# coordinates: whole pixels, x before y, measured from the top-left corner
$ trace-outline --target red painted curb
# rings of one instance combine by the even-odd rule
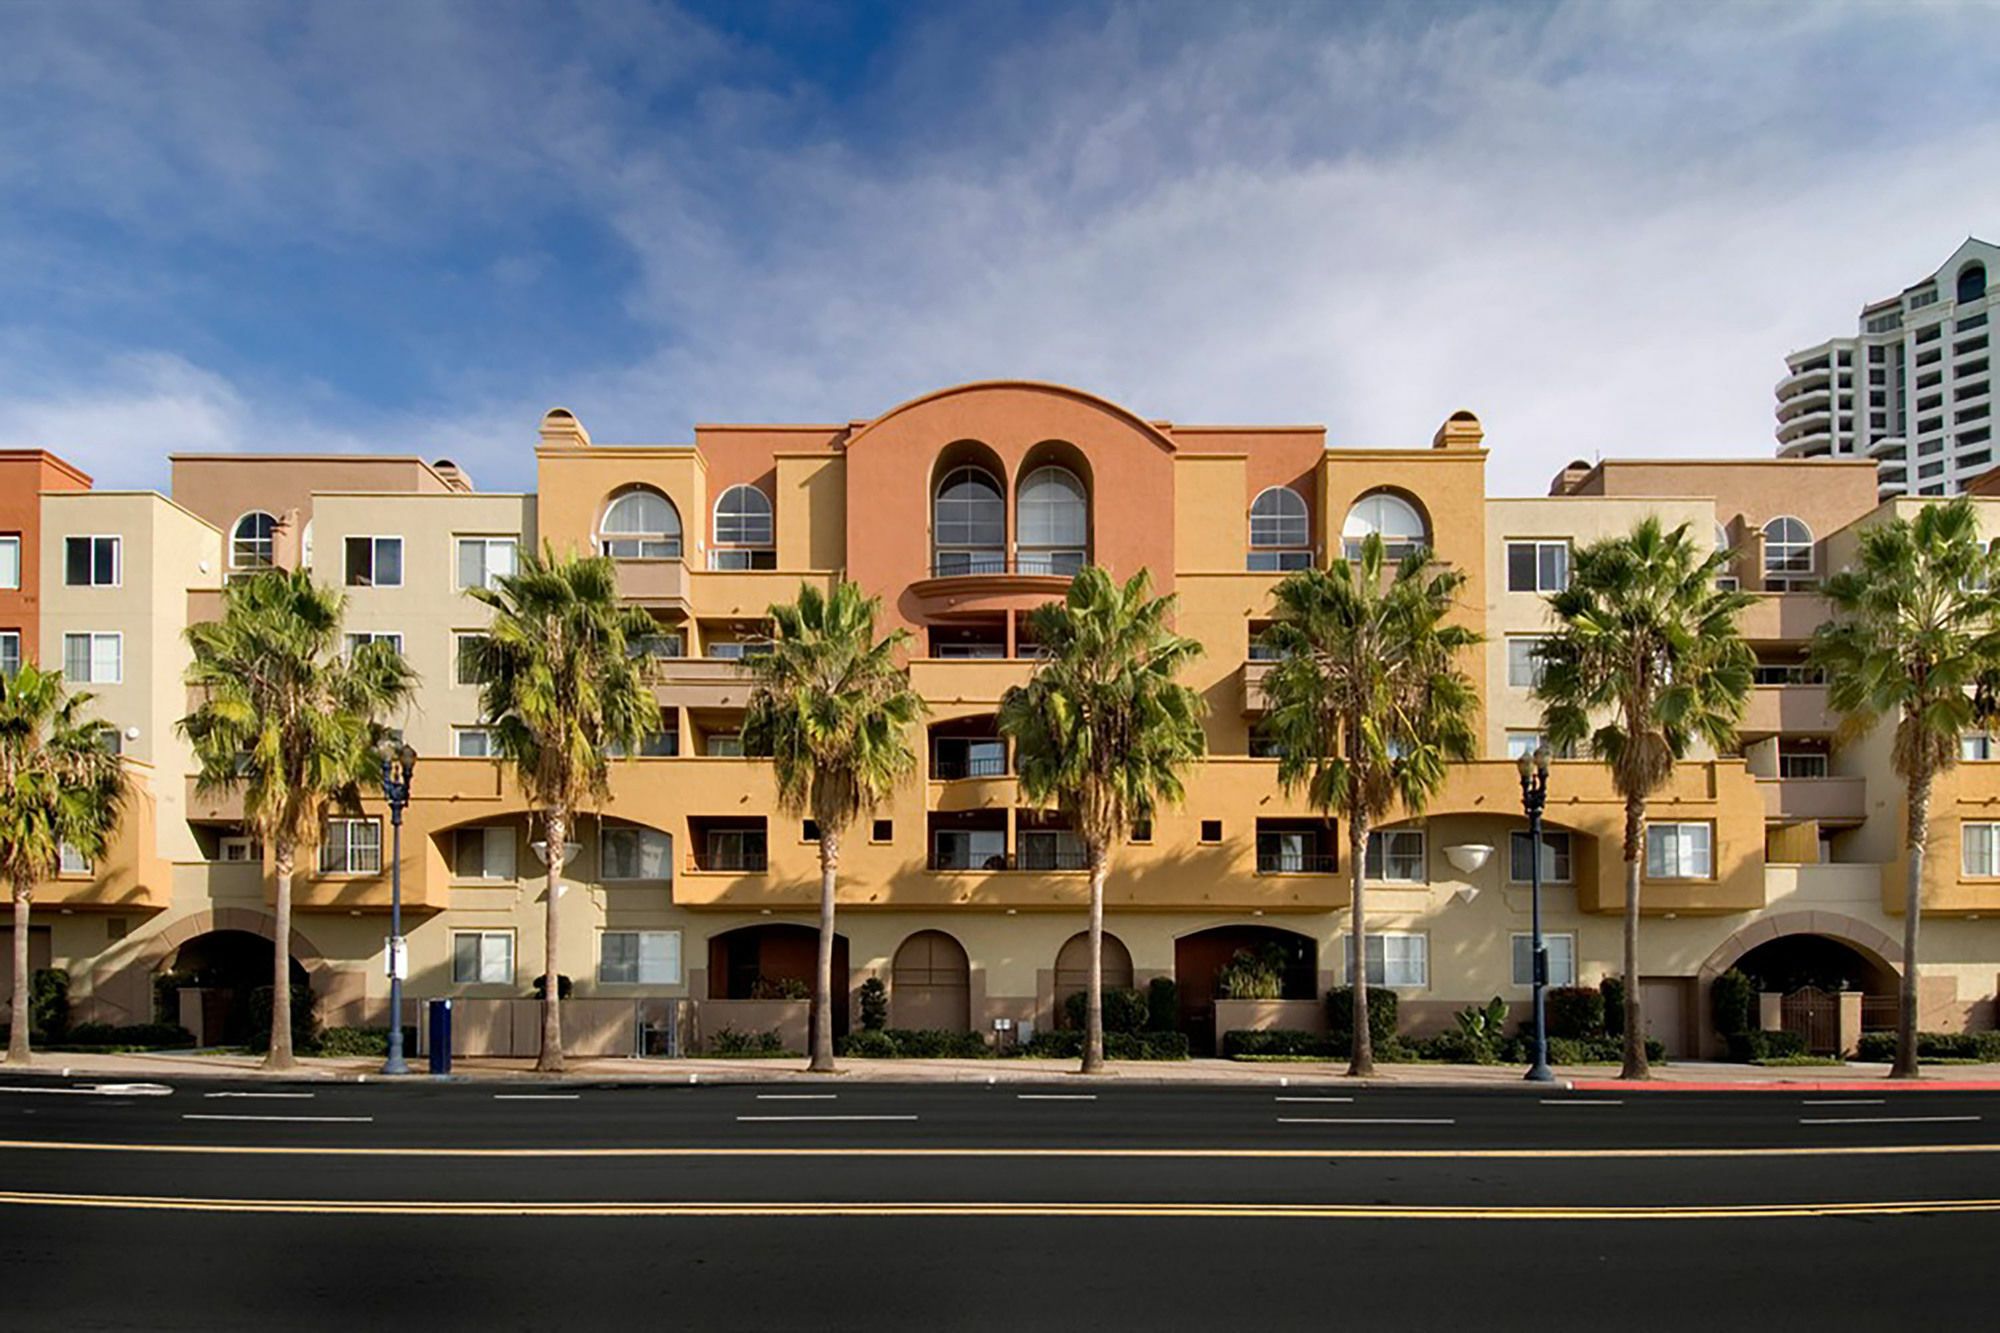
[[[1589,1079],[1571,1080],[1572,1089],[1583,1091],[1729,1092],[1738,1091],[1789,1092],[1903,1092],[1956,1091],[2000,1092],[2000,1080],[1894,1080],[1876,1078],[1870,1079],[1791,1081],[1768,1080],[1704,1081]]]

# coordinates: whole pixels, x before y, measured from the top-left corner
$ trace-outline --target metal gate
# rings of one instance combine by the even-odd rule
[[[1814,1054],[1837,1054],[1839,1042],[1839,993],[1822,990],[1808,986],[1784,996],[1781,1003],[1782,1026],[1784,1030],[1798,1033],[1804,1038],[1807,1050]]]

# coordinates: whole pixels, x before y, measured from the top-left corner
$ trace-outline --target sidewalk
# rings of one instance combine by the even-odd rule
[[[653,1084],[824,1083],[1010,1083],[1084,1080],[1073,1061],[1019,1059],[843,1060],[838,1076],[807,1074],[802,1057],[775,1059],[572,1059],[562,1076],[537,1075],[531,1059],[461,1057],[454,1060],[451,1079]],[[1689,1061],[1656,1066],[1650,1083],[1621,1083],[1615,1066],[1559,1067],[1558,1084],[1593,1091],[1819,1090],[1865,1086],[1872,1091],[2000,1090],[2000,1065],[1929,1066],[1918,1082],[1888,1081],[1884,1064],[1783,1068]],[[1199,1060],[1183,1062],[1112,1062],[1109,1072],[1089,1082],[1129,1086],[1290,1086],[1336,1082],[1360,1086],[1520,1088],[1531,1091],[1518,1066],[1380,1065],[1369,1080],[1347,1080],[1344,1062],[1258,1063]],[[380,1082],[378,1058],[301,1058],[298,1069],[277,1075],[263,1070],[257,1055],[158,1053],[109,1055],[39,1052],[29,1067],[0,1064],[0,1072],[132,1080],[170,1078],[266,1078]],[[411,1081],[429,1081],[423,1060],[413,1058]]]

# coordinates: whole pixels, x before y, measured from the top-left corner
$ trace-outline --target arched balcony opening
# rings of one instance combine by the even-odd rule
[[[932,573],[936,576],[998,574],[1006,571],[1007,509],[1003,470],[990,450],[972,441],[961,441],[947,448],[940,456],[932,492]]]
[[[1410,500],[1395,492],[1384,490],[1363,495],[1350,509],[1343,524],[1342,534],[1345,559],[1359,560],[1363,544],[1369,535],[1379,536],[1384,543],[1386,560],[1399,561],[1418,551],[1431,549],[1432,539],[1426,520]]]
[[[1984,263],[1974,261],[1966,265],[1960,270],[1956,280],[1956,301],[1961,304],[1977,301],[1985,297],[1987,290],[1987,275]]]
[[[1021,465],[1016,500],[1016,567],[1019,573],[1071,577],[1091,560],[1091,507],[1088,464],[1078,449],[1059,441],[1047,441],[1031,450]]]
[[[599,551],[615,560],[676,560],[682,558],[682,525],[677,509],[664,494],[649,487],[634,486],[614,495],[609,501],[598,526]]]

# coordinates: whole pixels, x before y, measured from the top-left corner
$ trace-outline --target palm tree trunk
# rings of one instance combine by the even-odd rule
[[[31,995],[29,968],[29,922],[32,885],[22,881],[12,886],[13,910],[11,1026],[6,1063],[26,1065],[31,1061],[30,1041]]]
[[[1928,773],[1910,779],[1908,788],[1907,863],[1902,978],[1899,992],[1898,1041],[1890,1078],[1915,1078],[1919,1076],[1917,1045],[1919,994],[1919,941],[1924,864],[1928,830],[1928,812],[1932,783]]]
[[[536,1068],[540,1072],[562,1072],[565,1068],[560,1009],[559,953],[559,894],[562,871],[565,864],[569,822],[568,809],[556,808],[547,814],[545,832],[547,849],[544,995],[541,1051]]]
[[[1102,949],[1104,906],[1104,889],[1108,868],[1107,849],[1100,844],[1088,847],[1090,878],[1088,937],[1089,962],[1085,1022],[1085,1036],[1080,1072],[1087,1074],[1102,1073],[1105,1065],[1102,1002]]]
[[[829,822],[822,825],[819,849],[821,874],[819,927],[814,992],[812,1006],[810,1072],[837,1073],[833,1045],[833,970],[839,837]]]
[[[1640,915],[1640,898],[1645,841],[1646,805],[1642,798],[1628,798],[1626,809],[1625,846],[1625,890],[1623,976],[1624,1052],[1621,1078],[1633,1080],[1650,1079],[1650,1071],[1646,1050],[1639,982],[1638,942]]]
[[[274,942],[274,980],[272,992],[270,1041],[264,1067],[277,1071],[296,1067],[293,1045],[289,944],[291,924],[295,847],[280,841],[274,856],[276,878]]]
[[[1349,1076],[1371,1076],[1374,1072],[1372,1041],[1368,1012],[1366,952],[1365,858],[1369,832],[1367,819],[1355,816],[1350,822],[1350,851],[1352,876],[1351,923],[1350,933],[1353,943],[1353,961],[1350,971],[1353,1033],[1350,1064],[1347,1072]]]

